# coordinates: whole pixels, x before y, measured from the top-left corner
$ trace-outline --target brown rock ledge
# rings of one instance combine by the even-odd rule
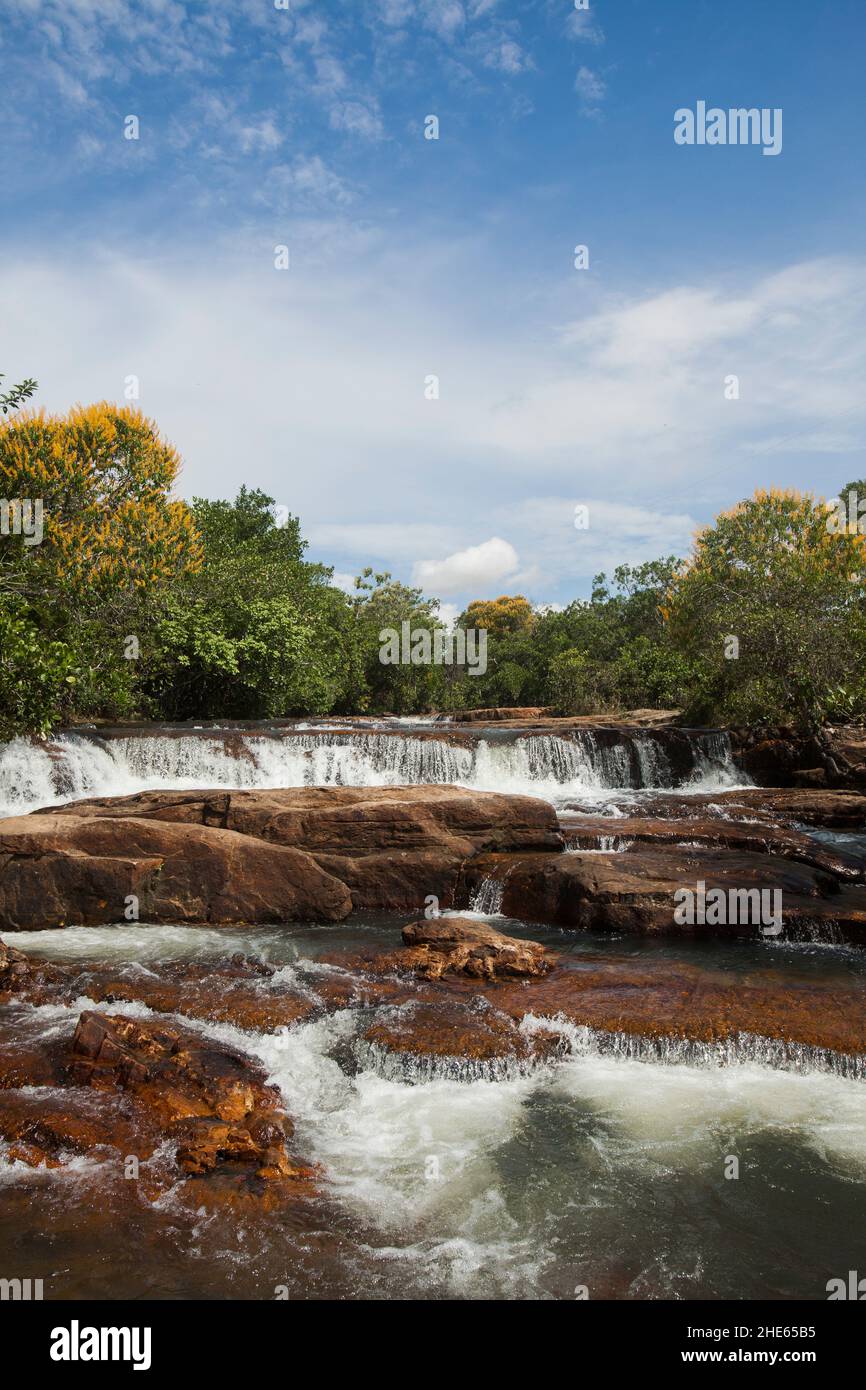
[[[125,898],[136,895],[141,921],[222,922],[339,921],[353,910],[412,909],[433,893],[447,906],[465,862],[483,851],[558,850],[563,845],[552,806],[539,799],[433,785],[390,788],[299,788],[264,791],[147,792],[128,797],[78,801],[59,808],[0,821],[0,931],[123,921]]]

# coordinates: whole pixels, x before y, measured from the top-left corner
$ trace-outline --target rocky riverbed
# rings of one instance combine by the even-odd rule
[[[623,786],[576,783],[565,730],[534,755],[536,769],[561,773],[553,796],[446,783],[155,788],[61,800],[0,821],[0,1227],[27,1275],[55,1279],[54,1293],[280,1296],[349,1295],[363,1277],[378,1297],[405,1286],[416,1293],[569,1297],[568,1281],[589,1283],[599,1296],[716,1296],[739,1277],[750,1295],[821,1297],[822,1284],[786,1267],[790,1222],[778,1183],[796,1199],[839,1200],[838,1239],[866,1212],[866,974],[860,947],[866,933],[866,796],[850,787],[754,787],[706,733],[659,756],[594,735],[599,768],[623,773]],[[753,917],[679,920],[675,904],[682,889],[709,895],[781,893],[781,930]],[[648,1222],[624,1241],[600,1216],[653,1200],[664,1212],[663,1170],[690,1214],[696,1246],[692,1263],[677,1233]],[[721,1158],[730,1153],[755,1166],[753,1189],[727,1188]],[[142,1229],[145,1253],[137,1273],[118,1247],[120,1233]],[[757,1202],[763,1202],[770,1263],[749,1253]],[[29,1199],[41,1202],[40,1237],[33,1246],[23,1214]],[[495,766],[531,771],[525,748]],[[639,770],[663,770],[659,785],[632,785]],[[473,766],[493,764],[473,731]],[[828,1232],[810,1234],[819,1271]],[[198,1250],[195,1272],[180,1267],[183,1246]],[[422,731],[389,730],[386,737],[412,744]],[[570,1211],[554,1239],[556,1205]],[[246,1245],[266,1241],[258,1266]]]

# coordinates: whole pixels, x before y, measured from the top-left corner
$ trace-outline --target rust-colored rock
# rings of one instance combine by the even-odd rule
[[[403,949],[378,958],[379,968],[411,971],[424,979],[435,980],[445,975],[462,975],[473,979],[538,978],[550,968],[545,956],[545,948],[538,943],[509,937],[478,921],[457,917],[441,917],[412,923],[402,929]]]
[[[8,946],[0,939],[0,1003],[6,1002],[11,995],[20,989],[31,972],[32,968],[26,955],[18,949]]]
[[[348,889],[302,851],[227,830],[220,830],[123,815],[103,818],[76,813],[67,815],[37,814],[0,821],[0,928],[10,930],[122,921],[129,894],[136,896],[142,920],[190,922],[272,922],[301,919],[331,921],[344,919],[352,907]]]
[[[293,1133],[290,1119],[281,1111],[276,1089],[266,1086],[254,1065],[240,1054],[161,1023],[89,1012],[81,1014],[72,1044],[69,1072],[74,1083],[102,1089],[119,1088],[132,1096],[151,1121],[177,1141],[177,1160],[185,1171],[196,1173],[212,1171],[222,1161],[238,1160],[254,1164],[259,1177],[275,1172],[285,1177],[290,1168],[284,1141]]]
[[[529,1012],[538,1018],[563,1019],[608,1033],[622,1032],[650,1039],[674,1038],[716,1043],[745,1034],[855,1056],[866,1055],[866,982],[780,980],[772,969],[754,970],[747,978],[689,963],[615,955],[580,962],[579,968],[565,962],[532,989],[529,999],[526,990],[504,982],[484,989],[491,1003],[519,1020]]]
[[[692,817],[697,813],[731,814],[737,820],[754,819],[779,822],[785,825],[800,824],[837,829],[860,830],[866,823],[866,795],[856,790],[836,790],[780,787],[750,787],[741,789],[684,795],[679,792],[662,793],[644,798],[641,804],[641,815],[649,817]],[[624,801],[620,807],[628,814],[633,808]]]
[[[637,845],[705,845],[711,848],[742,850],[794,860],[826,871],[843,881],[861,882],[866,874],[866,865],[862,858],[823,845],[804,832],[769,821],[739,820],[705,814],[670,818],[561,815],[560,823],[570,848],[622,850]]]
[[[695,890],[699,880],[709,889],[781,891],[783,923],[790,928],[832,926],[852,941],[866,940],[866,890],[859,886],[840,890],[837,878],[822,870],[792,860],[763,855],[683,845],[637,846],[625,853],[603,854],[579,851],[560,855],[483,855],[467,866],[467,890],[475,889],[488,877],[504,882],[502,910],[508,916],[588,930],[679,934],[760,935],[761,924],[750,920],[720,924],[676,921],[677,890]]]
[[[432,893],[446,906],[452,899],[463,863],[481,852],[560,849],[562,844],[553,807],[540,799],[480,792],[440,785],[358,788],[339,787],[244,791],[146,792],[127,797],[86,800],[0,823],[0,929],[120,921],[128,893],[138,897],[141,921],[340,921],[350,910],[411,909]],[[7,856],[16,855],[14,875]]]
[[[503,1010],[493,1007],[485,997],[476,995],[468,1000],[449,991],[440,992],[409,1000],[401,1007],[385,1011],[367,1028],[364,1038],[367,1043],[390,1054],[420,1058],[450,1059],[477,1062],[505,1060],[522,1062],[551,1055],[556,1050],[556,1041],[552,1034],[530,1034],[519,1029],[519,1020]]]

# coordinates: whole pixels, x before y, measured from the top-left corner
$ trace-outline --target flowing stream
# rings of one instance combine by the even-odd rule
[[[826,1298],[826,1280],[866,1267],[866,1086],[856,1071],[746,1037],[723,1048],[677,1045],[644,1048],[562,1025],[555,1059],[521,1068],[394,1067],[359,1041],[370,1016],[352,1008],[275,1035],[186,1020],[182,1024],[240,1048],[263,1063],[296,1123],[295,1149],[322,1169],[321,1194],[306,1206],[242,1213],[188,1207],[172,1189],[151,1203],[134,1193],[113,1158],[79,1158],[56,1170],[26,1168],[0,1144],[0,1242],[21,1277],[42,1277],[71,1297],[415,1298]],[[687,762],[675,773],[662,740],[641,732],[612,745],[588,733],[453,741],[410,726],[350,731],[339,726],[273,731],[61,735],[46,745],[18,740],[0,750],[0,805],[8,815],[84,796],[125,794],[150,787],[255,787],[440,783],[602,803],[607,793],[721,789],[745,784],[724,734],[694,733]],[[405,917],[365,917],[334,927],[196,928],[136,925],[5,935],[11,945],[67,963],[113,962],[120,976],[146,972],[172,959],[208,961],[239,951],[280,967],[257,987],[289,978],[301,988],[334,967],[319,958],[337,948],[393,947]],[[791,980],[835,977],[866,982],[864,954],[852,948],[773,943],[616,941],[616,951],[653,954],[741,977],[769,966]],[[0,1007],[0,1047],[7,1052],[69,1037],[87,1000],[86,979],[74,1004]],[[590,961],[611,948],[604,937],[574,937],[502,919],[500,886],[490,879],[477,892],[471,910],[501,928],[563,945]],[[149,1014],[142,1004],[116,1004],[112,1011]],[[558,1027],[530,1016],[523,1027]]]
[[[578,731],[570,737],[538,733],[510,740],[480,736],[465,742],[450,742],[443,736],[417,737],[407,728],[353,732],[336,727],[270,735],[263,733],[152,733],[103,737],[79,733],[64,734],[47,743],[18,739],[0,747],[0,815],[12,815],[82,797],[125,795],[150,788],[266,788],[304,786],[377,786],[440,783],[498,792],[543,796],[559,803],[575,797],[603,799],[608,791],[678,788],[691,792],[726,789],[749,782],[734,764],[728,736],[717,732],[696,732],[688,739],[688,769],[677,779],[661,740],[648,733],[635,734],[612,744],[602,743],[593,731]]]
[[[294,1297],[575,1298],[585,1286],[591,1298],[823,1298],[827,1279],[863,1266],[866,1255],[866,1093],[864,1083],[809,1064],[775,1067],[755,1040],[728,1049],[671,1046],[664,1057],[613,1054],[584,1029],[565,1029],[562,1055],[521,1075],[459,1079],[424,1070],[395,1075],[358,1047],[362,1013],[352,1009],[275,1036],[185,1020],[183,1025],[239,1047],[263,1062],[295,1119],[298,1148],[324,1169],[323,1196],[309,1211],[246,1215],[239,1225],[216,1212],[191,1211],[171,1192],[144,1213],[112,1160],[78,1159],[67,1170],[38,1173],[0,1158],[0,1245],[15,1252],[23,1273],[48,1279],[63,1269],[63,1290],[91,1297],[272,1297],[281,1285]],[[398,920],[370,918],[335,928],[204,929],[130,926],[15,935],[15,944],[66,961],[114,960],[121,976],[173,958],[206,960],[237,950],[269,960],[300,983],[329,968],[317,959],[336,945],[394,944]],[[775,969],[797,980],[833,972],[846,981],[865,973],[861,954],[789,947],[708,943],[693,947],[634,942],[626,949],[704,965],[745,977],[772,953]],[[69,1007],[20,1008],[6,1020],[21,1047],[46,1034],[58,1039],[70,1034],[87,994]],[[589,963],[607,948],[595,938],[574,944]],[[33,1213],[49,1235],[44,1250],[32,1237]],[[145,1006],[118,1004],[113,1011],[148,1016]],[[732,1156],[740,1163],[738,1179],[725,1177]],[[496,918],[509,931],[530,930]]]

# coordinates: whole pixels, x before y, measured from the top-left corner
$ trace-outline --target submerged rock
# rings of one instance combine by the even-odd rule
[[[866,795],[859,791],[777,787],[750,787],[684,795],[675,791],[647,797],[640,803],[643,816],[692,818],[696,813],[707,812],[740,820],[751,818],[768,822],[774,821],[786,826],[801,824],[838,829],[862,829],[866,823]],[[627,815],[631,808],[624,803],[621,808]]]
[[[684,845],[741,850],[794,860],[826,871],[844,881],[862,882],[866,874],[866,863],[863,858],[820,844],[815,838],[800,830],[780,825],[770,820],[741,820],[713,815],[666,818],[599,816],[561,816],[561,825],[570,848],[629,851],[634,845]]]

